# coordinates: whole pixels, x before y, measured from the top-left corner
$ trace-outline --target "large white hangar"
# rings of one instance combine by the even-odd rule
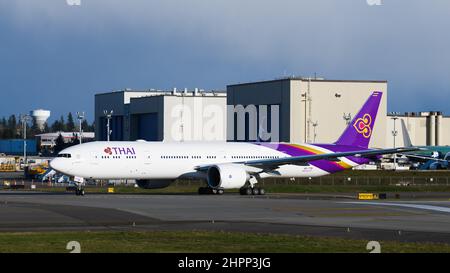
[[[141,140],[154,141],[226,141],[226,91],[207,91],[196,89],[192,91],[185,90],[159,91],[161,90],[138,91],[127,89],[126,90],[95,94],[95,116],[97,140],[107,140],[108,123],[109,119],[111,141]]]
[[[429,111],[427,112],[390,113],[388,115],[386,135],[387,141],[387,145],[391,147],[395,146],[398,147],[410,145],[410,144],[418,146],[450,146],[450,116],[444,116],[443,112],[433,111]]]
[[[330,80],[319,78],[290,77],[274,80],[227,85],[227,104],[235,106],[242,105],[246,110],[248,105],[256,105],[259,114],[260,105],[272,105],[266,108],[267,115],[263,118],[259,117],[257,121],[258,127],[265,126],[265,130],[270,131],[278,124],[279,141],[286,142],[317,142],[330,143],[336,140],[373,91],[382,91],[383,95],[377,116],[374,134],[371,140],[370,147],[386,147],[387,88],[387,81],[365,80]],[[256,128],[246,124],[245,130],[245,139],[239,139],[239,114],[228,115],[228,137],[235,140],[252,141],[248,137],[256,135],[249,132]],[[279,110],[278,116],[271,112],[270,108]]]
[[[95,95],[95,108],[96,136],[97,140],[107,140],[108,113],[111,131],[110,140],[189,141],[275,141],[301,143],[303,142],[330,143],[335,141],[373,91],[382,91],[383,95],[376,120],[375,130],[370,143],[371,147],[386,148],[394,146],[394,137],[396,147],[409,145],[406,140],[408,135],[413,145],[433,146],[438,145],[450,145],[450,134],[446,134],[450,129],[450,117],[444,116],[442,112],[426,112],[398,114],[387,113],[388,86],[387,81],[367,80],[331,80],[320,78],[291,77],[274,80],[227,85],[227,91],[179,90],[163,91],[157,90],[137,91],[129,89]]]

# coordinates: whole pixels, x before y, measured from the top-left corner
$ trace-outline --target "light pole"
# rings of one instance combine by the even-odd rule
[[[107,120],[107,139],[108,143],[110,140],[110,136],[112,132],[112,130],[110,130],[110,121],[112,117],[113,113],[113,110],[109,111],[109,112],[106,110],[104,110],[104,115],[106,116]]]
[[[312,122],[312,106],[311,87],[311,77],[308,77],[308,87],[307,92],[308,108],[307,133],[307,139],[309,143],[310,141],[310,126]],[[305,103],[305,108],[306,106],[306,101]]]
[[[312,124],[314,132],[314,141],[312,142],[316,143],[316,139],[317,133],[316,132],[316,128],[318,125],[318,121],[314,122]]]
[[[82,135],[83,131],[82,128],[82,121],[84,120],[85,116],[85,112],[77,112],[77,118],[79,121],[79,143],[82,144]]]
[[[307,140],[307,93],[305,93],[307,92],[303,93],[302,92],[301,97],[305,98],[300,102],[305,102],[304,115],[304,141],[306,144]]]
[[[31,116],[24,114],[26,115],[21,115],[20,118],[22,124],[23,130],[24,148],[24,165],[28,164],[27,163],[27,155],[26,151],[27,147],[27,138],[26,134],[27,126],[27,121],[28,123],[31,119]]]
[[[398,118],[399,117],[395,116],[391,118],[393,121],[393,129],[392,133],[393,137],[393,147],[395,150],[396,146],[396,137],[398,133],[398,131],[396,129],[396,121]],[[397,164],[397,155],[398,154],[394,153],[394,170],[396,170]]]

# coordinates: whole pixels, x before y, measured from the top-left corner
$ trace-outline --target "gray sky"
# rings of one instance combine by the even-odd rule
[[[369,6],[366,0],[277,0],[208,0],[81,0],[81,6],[68,6],[65,0],[0,0],[0,86],[3,93],[8,93],[8,100],[1,99],[0,116],[24,112],[40,107],[53,110],[53,118],[69,111],[85,110],[93,116],[94,93],[125,88],[143,89],[153,88],[170,89],[174,87],[185,88],[225,89],[227,84],[271,79],[285,75],[320,76],[331,79],[368,79],[389,81],[388,111],[413,111],[440,110],[450,115],[450,0],[383,0],[381,6]]]

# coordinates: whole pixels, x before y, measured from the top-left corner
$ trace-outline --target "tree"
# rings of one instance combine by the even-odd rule
[[[51,130],[54,132],[65,131],[64,128],[65,130],[64,126],[65,128],[65,122],[63,116],[61,116],[60,120],[58,120],[54,121],[51,127]]]
[[[75,130],[75,125],[73,117],[71,112],[70,111],[67,118],[67,122],[65,127],[66,127],[65,129],[69,132],[74,132]]]
[[[64,142],[64,138],[61,133],[60,133],[56,140],[55,139],[54,154],[60,153],[59,152],[62,150],[66,148],[66,143]]]
[[[90,132],[95,132],[95,121],[93,121],[90,127]]]
[[[3,117],[0,122],[0,137],[1,139],[5,139],[7,137],[5,137],[7,133],[8,129],[7,126],[7,122],[5,117]]]
[[[13,129],[11,130],[15,130],[17,126],[17,120],[15,115],[11,115],[8,119],[8,128]]]
[[[60,125],[60,130],[58,131],[66,131],[66,126],[65,121],[63,116],[61,116],[60,119],[59,123]]]
[[[32,138],[36,135],[41,133],[58,132],[65,132],[69,131],[78,133],[79,129],[75,122],[72,114],[68,112],[67,119],[67,124],[62,114],[59,119],[54,121],[51,125],[47,123],[44,124],[44,129],[40,130],[35,122],[32,124],[27,125],[27,137]],[[0,118],[0,139],[6,139],[21,138],[23,133],[22,124],[15,115],[12,115],[7,118],[6,117]],[[95,132],[95,121],[90,124],[87,120],[83,120],[81,125],[83,132]]]
[[[27,136],[31,136],[29,137],[32,138],[36,136],[36,135],[41,133],[42,132],[40,128],[38,126],[35,120],[34,119],[31,128],[30,126],[28,131],[27,129]]]
[[[50,130],[49,126],[47,122],[45,122],[44,126],[43,133],[49,133],[50,131]]]
[[[51,131],[55,132],[60,131],[61,131],[60,128],[61,128],[60,123],[58,120],[56,120],[52,123],[51,127]]]
[[[57,120],[53,122],[51,126],[51,131],[55,132],[58,131],[59,127],[60,127],[59,125],[59,121]]]
[[[73,137],[71,143],[70,147],[71,146],[80,144],[80,141],[78,135],[79,134],[73,133]]]
[[[17,138],[19,134],[18,133],[18,127],[17,120],[15,115],[11,115],[8,119],[8,134],[7,138]]]
[[[84,119],[82,122],[81,126],[83,131],[84,132],[88,132],[90,131],[90,127],[87,121],[87,120]]]

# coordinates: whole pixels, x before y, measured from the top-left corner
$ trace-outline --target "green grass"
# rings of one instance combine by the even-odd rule
[[[352,240],[337,238],[326,238],[286,235],[276,235],[212,231],[187,231],[179,232],[165,231],[143,232],[95,231],[97,232],[54,232],[20,233],[0,233],[0,252],[4,253],[47,252],[69,252],[66,248],[68,241],[78,241],[81,245],[81,251],[90,253],[121,252],[165,252],[222,253],[247,253],[251,252],[264,253],[274,252],[285,253],[334,253],[338,252],[367,253],[366,246],[369,241],[361,240]],[[389,242],[381,242],[381,251],[388,253],[416,253],[443,252],[450,253],[450,245],[429,243],[411,243]]]
[[[402,170],[398,171],[388,170],[346,170],[344,171],[329,175],[329,176],[333,176],[338,177],[344,176],[359,177],[357,176],[364,177],[374,176],[381,177],[439,177],[446,177],[450,176],[450,170]]]
[[[434,186],[395,186],[383,185],[379,186],[373,185],[374,186],[368,185],[338,185],[334,186],[330,185],[322,185],[324,186],[316,185],[267,185],[263,187],[268,191],[266,192],[275,193],[349,193],[372,192],[380,193],[393,192],[450,192],[450,186],[442,186],[438,185]]]

